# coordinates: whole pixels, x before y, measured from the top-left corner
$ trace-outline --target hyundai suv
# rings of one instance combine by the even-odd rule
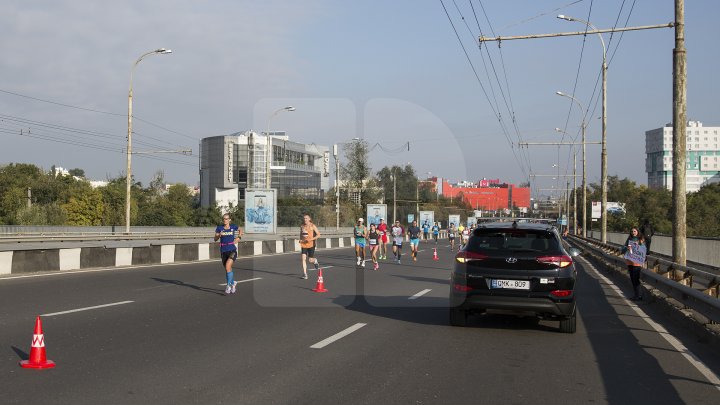
[[[515,312],[532,313],[541,318],[559,320],[561,333],[574,333],[576,329],[576,299],[575,295],[576,271],[572,258],[581,252],[574,248],[564,249],[556,228],[546,224],[506,222],[482,224],[473,231],[466,246],[455,257],[450,287],[449,321],[452,326],[466,326],[468,314],[482,313],[488,310],[507,310]]]

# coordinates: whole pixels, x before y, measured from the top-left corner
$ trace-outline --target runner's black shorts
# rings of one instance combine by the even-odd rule
[[[303,254],[307,255],[308,258],[314,258],[315,248],[315,246],[314,246],[310,248],[301,248],[301,254]]]
[[[237,250],[234,250],[230,251],[226,251],[221,253],[223,267],[229,259],[235,261],[237,258]]]

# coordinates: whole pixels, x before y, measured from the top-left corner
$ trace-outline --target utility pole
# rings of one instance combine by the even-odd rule
[[[578,223],[577,216],[577,186],[576,182],[577,178],[576,177],[577,157],[577,153],[575,150],[574,155],[573,176],[573,233],[577,236],[577,227]]]
[[[27,208],[31,208],[31,200],[32,196],[31,192],[31,188],[28,187],[27,190]]]
[[[339,177],[340,167],[338,155],[338,145],[334,143],[333,148],[333,152],[335,160],[336,166],[335,172],[336,176],[335,184],[336,200],[336,230],[339,230],[340,202],[340,194],[339,190],[340,186],[340,179]]]
[[[587,33],[597,34],[602,42],[603,50],[602,81],[603,79],[602,94],[602,140],[601,163],[601,195],[602,193],[601,206],[603,210],[601,224],[601,241],[605,244],[607,236],[606,234],[607,218],[606,206],[607,200],[607,161],[606,138],[606,73],[607,69],[605,44],[601,34],[609,32],[616,32],[663,28],[671,28],[676,25],[672,23],[658,25],[605,29],[598,29],[589,22],[574,18],[558,14],[558,18],[570,21],[574,21],[582,23],[593,30],[560,33],[542,34],[488,38],[489,37],[479,36],[479,42],[495,41],[499,42],[504,41],[522,39],[531,39],[581,35],[587,35]],[[676,44],[675,55],[682,53],[682,67],[684,72],[685,51],[684,50],[684,39],[677,40],[677,34],[678,30],[676,28]],[[684,7],[683,0],[676,0],[676,23],[684,23],[684,16],[682,16]],[[678,40],[683,42],[681,51],[677,49]],[[684,75],[683,78],[683,101],[685,93],[684,86]],[[680,64],[675,57],[675,68]],[[678,9],[680,12],[681,18],[678,18]]]
[[[687,77],[686,64],[686,51],[684,41],[684,0],[675,0],[675,47],[673,51],[673,187],[672,191],[673,221],[672,229],[673,233],[672,256],[675,263],[685,266],[686,262],[686,140],[686,128],[687,124],[686,109],[686,81]]]

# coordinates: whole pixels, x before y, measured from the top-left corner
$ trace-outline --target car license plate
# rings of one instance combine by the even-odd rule
[[[491,289],[511,289],[530,290],[530,282],[526,280],[507,280],[491,279]]]

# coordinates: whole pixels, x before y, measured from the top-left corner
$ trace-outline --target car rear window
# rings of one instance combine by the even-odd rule
[[[514,251],[543,252],[554,252],[559,250],[559,244],[557,238],[553,232],[544,230],[522,229],[486,229],[480,228],[473,233],[473,237],[469,240],[467,249],[471,251],[503,251],[507,250]]]

